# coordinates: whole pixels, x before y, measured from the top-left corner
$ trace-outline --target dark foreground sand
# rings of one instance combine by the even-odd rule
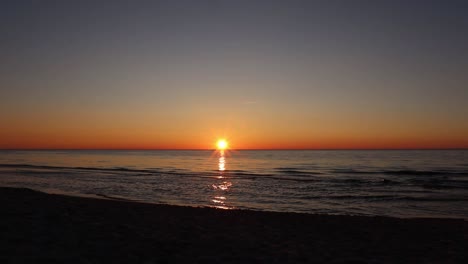
[[[401,219],[380,217],[333,216],[278,213],[169,206],[63,196],[46,194],[26,189],[0,188],[1,213],[0,218],[0,263],[172,263],[176,262],[191,263],[201,262],[238,263],[264,262],[273,263],[316,262],[341,263],[468,263],[468,222],[463,220],[423,219]]]

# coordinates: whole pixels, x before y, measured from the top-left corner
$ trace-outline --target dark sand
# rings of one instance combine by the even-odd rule
[[[279,213],[182,207],[74,197],[46,194],[26,189],[0,188],[2,211],[0,218],[0,263],[172,263],[177,262],[190,263],[205,262],[233,263],[270,262],[277,263],[311,262],[340,263],[468,263],[468,222],[463,220],[437,219],[403,219],[380,217],[335,216]]]

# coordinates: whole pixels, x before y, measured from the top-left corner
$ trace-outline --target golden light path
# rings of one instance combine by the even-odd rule
[[[220,172],[225,171],[225,159],[224,152],[222,149],[220,152],[220,156],[218,162],[218,169]],[[219,176],[222,177],[222,175]]]

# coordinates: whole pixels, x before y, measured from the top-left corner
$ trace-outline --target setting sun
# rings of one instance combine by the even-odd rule
[[[216,144],[217,148],[217,149],[222,150],[223,150],[227,149],[228,145],[228,142],[224,139],[219,139]]]

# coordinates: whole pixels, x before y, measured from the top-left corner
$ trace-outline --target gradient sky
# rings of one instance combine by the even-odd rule
[[[217,137],[226,137],[234,148],[468,148],[468,1],[460,1],[207,1],[15,1],[0,2],[0,148],[141,148],[145,149],[212,148]]]

